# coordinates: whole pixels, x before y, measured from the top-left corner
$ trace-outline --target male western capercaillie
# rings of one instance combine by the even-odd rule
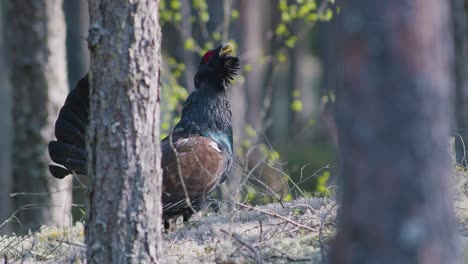
[[[183,107],[181,120],[161,143],[163,176],[162,194],[163,218],[166,229],[170,227],[172,221],[182,215],[187,222],[192,214],[201,208],[216,186],[224,181],[228,174],[233,160],[232,113],[226,90],[239,68],[239,58],[230,55],[233,51],[233,46],[228,43],[206,52],[202,58],[194,78],[195,91],[190,94]],[[49,170],[55,178],[63,178],[73,171],[79,174],[87,174],[87,166],[85,144],[85,135],[89,120],[89,78],[85,76],[70,93],[61,109],[55,125],[55,133],[57,140],[49,143],[49,153],[52,160],[59,165],[50,165]]]

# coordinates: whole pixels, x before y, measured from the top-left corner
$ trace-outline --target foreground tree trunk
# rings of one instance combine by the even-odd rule
[[[17,216],[22,224],[27,228],[44,224],[49,224],[51,220],[57,224],[69,224],[70,220],[71,190],[71,177],[59,181],[50,176],[47,167],[50,161],[47,151],[47,144],[53,137],[55,120],[68,92],[68,86],[66,66],[65,31],[65,24],[62,9],[62,0],[11,0],[7,2],[8,21],[7,30],[9,43],[10,79],[12,87],[13,103],[13,118],[14,132],[12,163],[13,192],[18,193],[14,198],[13,209],[19,209]]]
[[[339,70],[336,109],[343,190],[343,200],[339,222],[340,226],[331,255],[332,263],[458,263],[454,238],[454,225],[448,188],[450,173],[448,150],[448,141],[450,128],[453,84],[451,72],[453,47],[449,19],[449,2],[437,0],[413,1],[409,4],[405,1],[346,0],[341,3],[339,52],[338,59]]]
[[[89,172],[91,178],[86,226],[87,263],[156,263],[161,246],[161,198],[160,137],[159,126],[160,122],[159,91],[161,34],[158,19],[158,1],[152,0],[118,1],[109,0],[90,0],[90,20],[91,82],[90,127],[88,133]]]

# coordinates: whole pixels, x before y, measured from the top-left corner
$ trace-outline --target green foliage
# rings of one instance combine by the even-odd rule
[[[257,193],[256,189],[251,186],[246,186],[246,195],[244,200],[249,203],[253,201],[255,198],[257,194]]]
[[[292,148],[285,148],[281,150],[288,159],[289,160],[287,172],[288,174],[287,178],[290,188],[293,189],[293,197],[303,196],[301,197],[328,196],[332,194],[328,188],[328,183],[333,171],[325,164],[329,164],[332,160],[332,153],[330,148],[324,144],[316,144],[312,146],[305,146],[301,148],[296,147]]]
[[[187,51],[194,51],[195,49],[195,40],[192,38],[185,40],[184,45],[184,49]]]
[[[265,144],[260,144],[259,148],[260,152],[265,158],[266,161],[268,165],[272,166],[276,165],[274,164],[280,160],[280,153],[276,150],[272,148],[267,147]]]
[[[319,176],[317,178],[316,193],[319,195],[324,196],[322,195],[329,196],[331,193],[327,184],[330,177],[330,172],[327,170],[326,170]]]
[[[217,41],[221,41],[222,35],[218,32],[213,32],[212,35],[213,40]]]
[[[275,33],[279,36],[284,36],[289,34],[289,32],[285,24],[282,23],[280,24],[276,27]]]
[[[301,112],[303,108],[303,106],[302,101],[298,99],[294,99],[292,103],[291,104],[291,109],[295,112]]]
[[[330,0],[326,2],[320,2],[320,6],[318,5],[316,0],[297,0],[293,1],[287,0],[280,0],[278,4],[278,8],[280,12],[280,16],[281,20],[275,28],[275,33],[278,38],[280,43],[282,43],[282,47],[278,50],[276,55],[279,62],[284,62],[287,58],[284,53],[284,49],[294,48],[297,42],[299,37],[305,35],[304,32],[294,32],[294,25],[298,25],[302,23],[307,30],[317,22],[322,21],[330,21],[333,17],[333,11],[327,4],[334,4],[334,0]]]
[[[291,194],[287,194],[283,199],[283,201],[288,202],[292,201],[293,199],[292,195]]]
[[[177,78],[180,77],[185,69],[185,65],[183,63],[177,62],[175,58],[170,57],[166,59],[167,63],[169,67],[169,72],[164,71],[163,67],[162,72],[163,76],[168,76],[168,81],[162,83],[162,98],[163,98],[161,106],[162,115],[161,118],[161,138],[165,137],[169,134],[170,130],[180,119],[180,111],[182,104],[188,96],[187,90],[179,84]]]
[[[257,134],[256,130],[250,125],[248,123],[245,127],[245,131],[247,136],[250,137],[255,137]]]
[[[205,23],[209,21],[210,17],[209,18],[208,6],[205,0],[193,0],[192,3],[194,9],[197,10],[199,18],[201,19],[201,21],[205,22]]]
[[[284,52],[278,52],[277,57],[277,58],[279,62],[284,62],[286,60],[286,56]]]
[[[288,48],[294,48],[296,44],[297,40],[297,36],[290,36],[290,37],[286,39],[285,44]]]
[[[180,10],[181,6],[181,2],[178,0],[171,0],[170,3],[171,9],[176,10]]]
[[[160,1],[159,12],[160,10],[160,21],[163,26],[167,23],[176,23],[181,21],[182,15],[180,10],[181,8],[181,1],[179,0],[174,0],[166,1],[162,0],[164,1]]]
[[[312,127],[316,125],[316,120],[314,119],[310,119],[307,124],[309,127]]]
[[[300,96],[301,96],[300,90],[295,89],[292,93],[293,100],[291,104],[291,110],[295,112],[301,112],[303,109],[303,103]]]
[[[239,18],[240,13],[239,12],[237,9],[233,9],[231,12],[231,19],[235,20],[235,19]]]

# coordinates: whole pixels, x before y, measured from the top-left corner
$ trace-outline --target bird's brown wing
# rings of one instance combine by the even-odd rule
[[[194,135],[189,137],[177,137],[175,135],[172,139],[173,143],[171,146],[169,137],[162,141],[163,194],[162,192],[163,215],[179,215],[184,210],[191,207],[197,211],[204,201],[218,184],[223,173],[227,170],[230,157],[228,153],[210,138]],[[190,207],[186,202],[187,195],[190,201]]]

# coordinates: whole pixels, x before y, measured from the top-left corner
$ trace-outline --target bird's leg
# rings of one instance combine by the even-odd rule
[[[191,217],[193,213],[194,212],[192,212],[189,210],[188,210],[184,212],[183,215],[183,222],[186,223],[188,222]]]
[[[175,218],[170,218],[164,219],[164,227],[167,234],[170,231],[175,231],[176,227],[177,218],[179,218],[177,217]]]
[[[165,218],[164,221],[164,228],[166,233],[167,233],[171,226],[170,220]]]

